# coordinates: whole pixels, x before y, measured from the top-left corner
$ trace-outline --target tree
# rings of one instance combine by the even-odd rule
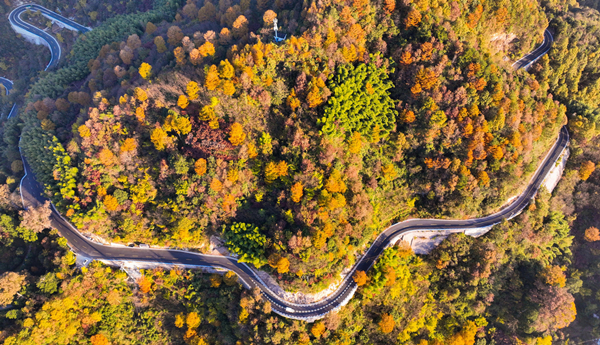
[[[134,96],[139,102],[143,102],[147,100],[148,98],[147,93],[142,89],[138,87],[137,86],[134,90]]]
[[[396,5],[396,0],[384,0],[384,9],[386,14],[390,14],[395,11]]]
[[[422,16],[420,12],[419,11],[415,9],[411,9],[408,14],[404,21],[405,27],[407,29],[417,26],[421,21]]]
[[[273,11],[272,10],[268,10],[264,13],[263,18],[265,25],[272,25],[274,19],[277,18],[277,14]]]
[[[167,30],[168,43],[174,46],[179,44],[182,40],[184,36],[184,35],[180,28],[179,27],[174,25],[174,26],[169,27],[168,32]]]
[[[235,72],[234,68],[231,64],[227,59],[220,61],[219,68],[219,74],[220,78],[225,79],[230,79],[234,77],[235,76]]]
[[[90,340],[92,344],[93,345],[108,345],[110,344],[108,340],[103,334],[99,333],[91,337]]]
[[[0,277],[0,307],[4,307],[10,305],[13,301],[16,294],[25,286],[26,282],[26,275],[19,274],[15,272],[9,272],[4,272]]]
[[[226,240],[226,245],[229,251],[239,255],[238,262],[244,262],[252,264],[258,268],[265,264],[266,261],[264,257],[264,247],[266,243],[266,236],[261,233],[258,227],[245,223],[238,223],[236,222],[228,227],[224,225],[222,229]]]
[[[584,238],[587,242],[591,242],[600,241],[600,230],[597,228],[595,227],[591,227],[587,229],[586,228]]]
[[[127,65],[131,64],[134,56],[134,54],[130,47],[129,46],[125,46],[120,52],[119,56],[123,62],[124,63]]]
[[[103,200],[103,203],[105,207],[108,211],[114,211],[118,209],[119,205],[118,199],[111,195],[106,195]]]
[[[210,20],[214,20],[216,17],[217,12],[216,8],[210,1],[206,1],[201,9],[199,10],[198,15],[198,20],[201,22]]]
[[[218,193],[219,192],[222,190],[223,186],[221,181],[215,178],[213,178],[210,185],[211,190],[212,190]]]
[[[186,61],[185,60],[186,55],[184,49],[181,47],[176,47],[173,52],[176,60],[177,65],[181,66],[185,65]]]
[[[379,329],[384,333],[388,333],[392,332],[395,326],[395,322],[393,317],[387,313],[383,313],[381,321],[377,324],[379,325]]]
[[[587,180],[594,171],[596,167],[594,163],[590,161],[586,161],[581,164],[579,171],[579,176],[583,181]]]
[[[206,75],[205,80],[205,87],[209,90],[215,90],[219,85],[221,81],[220,80],[218,73],[217,68],[215,65],[211,65]]]
[[[397,113],[395,103],[390,97],[388,90],[394,86],[388,79],[387,72],[384,68],[379,68],[373,63],[361,64],[356,67],[352,65],[342,65],[338,67],[336,73],[329,81],[328,88],[334,92],[329,99],[325,108],[323,117],[318,120],[322,133],[331,136],[344,136],[349,132],[358,132],[362,135],[372,138],[373,128],[378,128],[382,138],[386,137],[395,126]]]
[[[357,285],[358,286],[362,286],[366,284],[368,279],[366,273],[363,271],[356,271],[353,277],[353,279]]]
[[[199,158],[195,163],[195,171],[199,176],[203,176],[206,173],[207,169],[207,161],[203,158]]]
[[[215,50],[214,46],[211,42],[207,41],[198,48],[199,54],[203,57],[212,56],[215,54]]]
[[[233,34],[236,38],[240,38],[245,35],[248,31],[248,21],[245,16],[241,15],[237,17],[237,19],[232,23],[233,29]]]
[[[237,282],[238,278],[234,271],[228,271],[224,274],[223,279],[223,281],[226,285],[231,286],[235,285]]]
[[[125,139],[120,149],[121,152],[129,152],[133,151],[137,149],[137,143],[135,139],[133,138],[129,138]]]
[[[186,323],[189,329],[195,329],[201,324],[201,320],[197,312],[189,312],[186,318]]]
[[[157,150],[161,151],[165,149],[165,147],[171,144],[172,140],[172,138],[164,131],[162,127],[158,126],[152,131],[151,138],[151,140]]]
[[[240,145],[244,142],[246,135],[244,132],[242,125],[236,122],[230,127],[229,140],[232,145],[236,146]]]
[[[143,62],[140,67],[139,69],[139,73],[142,78],[146,79],[150,76],[152,67],[150,64]]]
[[[106,148],[103,148],[98,155],[98,157],[100,161],[100,163],[106,167],[110,167],[114,165],[115,161],[115,157],[112,151]]]
[[[145,29],[146,34],[151,35],[155,32],[156,32],[157,28],[156,25],[151,22],[148,22],[146,25],[146,31]]]
[[[177,104],[180,108],[185,109],[189,104],[189,102],[186,96],[184,95],[180,95],[178,99]]]
[[[326,329],[324,323],[320,321],[319,321],[315,323],[311,329],[311,332],[315,338],[320,338],[323,333],[324,333]]]
[[[22,218],[20,225],[20,227],[28,229],[36,233],[41,233],[44,229],[51,228],[51,223],[50,216],[52,213],[50,206],[50,201],[46,201],[43,205],[35,207],[30,207],[26,210],[19,211],[19,213]]]
[[[156,36],[154,39],[154,43],[157,48],[158,53],[162,53],[161,54],[167,51],[167,49],[164,38],[161,36]]]
[[[142,293],[148,293],[152,291],[152,282],[146,275],[142,275],[137,281],[138,284]]]
[[[186,91],[190,100],[195,100],[198,98],[198,94],[200,90],[198,83],[194,82],[195,81],[191,81],[187,84]]]
[[[548,265],[542,270],[540,275],[542,279],[545,283],[549,285],[554,286],[564,287],[566,283],[566,277],[564,271],[559,266],[553,265]]]
[[[217,288],[221,285],[222,281],[222,276],[216,273],[213,273],[210,277],[211,287],[216,288]]]
[[[298,203],[300,202],[303,195],[303,184],[300,182],[296,182],[291,188],[291,197],[294,202]]]

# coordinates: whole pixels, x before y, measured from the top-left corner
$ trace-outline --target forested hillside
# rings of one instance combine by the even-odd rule
[[[43,75],[32,85],[20,116],[2,124],[4,161],[0,173],[6,195],[16,194],[22,167],[17,148],[19,133],[23,152],[57,208],[81,230],[122,244],[141,243],[209,252],[209,237],[223,237],[227,250],[273,276],[288,291],[319,292],[338,279],[341,270],[352,265],[383,228],[409,217],[464,219],[492,213],[523,188],[565,123],[572,134],[572,158],[554,197],[543,191],[515,221],[502,223],[480,239],[452,235],[428,256],[417,256],[403,244],[387,249],[371,270],[357,273],[358,292],[346,307],[311,325],[270,314],[270,305],[255,291],[243,291],[232,274],[204,276],[199,272],[147,271],[135,286],[126,282],[126,277],[96,263],[81,271],[75,270],[69,253],[41,272],[29,267],[7,267],[7,278],[21,282],[3,305],[13,304],[2,321],[5,344],[58,343],[124,344],[129,343],[254,344],[552,344],[572,339],[590,340],[600,331],[595,317],[598,209],[595,197],[598,134],[597,10],[562,1],[525,1],[367,0],[306,2],[231,0],[178,2],[160,0],[123,3],[47,1],[49,8],[73,8],[66,13],[96,28],[78,39],[59,70]],[[556,37],[551,52],[528,71],[514,71],[510,64],[540,43],[546,26]],[[17,238],[6,250],[18,251],[22,243],[35,242],[14,209],[6,210],[11,226],[0,223],[3,238]],[[276,17],[284,42],[274,43],[273,21]],[[46,279],[55,279],[53,291],[43,291]]]

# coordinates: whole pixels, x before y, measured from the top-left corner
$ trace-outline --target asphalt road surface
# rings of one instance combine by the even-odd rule
[[[562,127],[556,142],[534,175],[525,191],[507,207],[495,214],[480,219],[457,220],[413,219],[392,225],[379,236],[334,293],[319,302],[303,304],[296,304],[285,301],[270,290],[247,264],[239,263],[233,258],[221,256],[206,255],[183,251],[106,246],[91,241],[79,233],[76,228],[63,218],[54,207],[51,217],[52,224],[67,240],[73,251],[85,257],[109,261],[133,261],[155,263],[220,267],[234,271],[248,288],[259,287],[266,298],[272,302],[272,310],[287,317],[302,319],[311,319],[318,318],[339,306],[352,297],[357,287],[352,278],[355,270],[367,271],[386,247],[390,245],[397,236],[411,231],[420,230],[466,229],[486,227],[518,215],[529,203],[536,194],[544,179],[568,144],[569,136],[566,127]],[[37,182],[35,176],[25,158],[23,157],[25,174],[21,182],[21,191],[24,207],[38,206],[45,202],[42,186]],[[545,38],[545,44],[533,52],[541,55],[530,54],[519,61],[521,67],[529,64],[547,51],[547,45],[552,43]],[[25,23],[22,27],[46,39],[49,35]],[[12,20],[19,20],[14,10],[11,14]],[[58,61],[60,54],[56,55],[53,50],[53,61]],[[63,20],[59,15],[56,20]],[[24,10],[24,6],[19,7]]]
[[[6,91],[6,95],[8,95],[12,89],[13,85],[13,82],[5,78],[1,77],[0,78],[0,82],[4,87]],[[9,119],[15,115],[18,111],[18,106],[15,102],[12,107],[7,117]]]
[[[22,5],[14,9],[9,15],[9,20],[11,24],[27,31],[37,36],[46,41],[51,53],[51,59],[45,69],[45,71],[57,65],[61,56],[61,49],[59,43],[55,37],[21,19],[21,14],[29,9],[33,12],[39,11],[44,14],[54,19],[72,27],[83,33],[90,31],[90,29],[59,15],[56,13],[36,4],[25,4],[27,5]]]
[[[544,55],[549,51],[552,45],[553,41],[553,37],[551,33],[546,29],[544,33],[544,39],[541,45],[533,51],[527,54],[523,57],[515,62],[512,66],[516,69],[522,68],[527,69],[536,61]]]

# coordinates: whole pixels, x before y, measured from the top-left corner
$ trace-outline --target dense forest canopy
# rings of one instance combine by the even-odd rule
[[[95,30],[66,39],[70,49],[57,69],[32,80],[19,117],[4,121],[0,129],[3,159],[0,169],[0,230],[4,258],[11,258],[3,276],[11,287],[1,291],[9,308],[0,335],[7,344],[38,343],[45,339],[52,343],[271,343],[358,344],[381,343],[420,344],[548,344],[569,338],[568,328],[578,313],[586,318],[571,326],[598,335],[594,300],[599,233],[595,195],[600,92],[597,47],[598,10],[569,1],[385,0],[312,1],[260,0],[105,2],[43,1]],[[543,191],[519,218],[499,225],[479,239],[454,234],[427,256],[417,256],[402,243],[386,250],[371,270],[355,275],[360,290],[346,307],[313,324],[283,319],[270,313],[270,305],[255,291],[242,291],[232,274],[203,276],[201,272],[145,271],[134,288],[123,275],[95,262],[89,269],[75,270],[72,255],[47,227],[47,208],[19,213],[15,197],[23,170],[17,142],[55,206],[80,230],[121,244],[142,243],[209,253],[211,236],[221,237],[230,253],[272,275],[288,291],[319,292],[337,280],[343,269],[352,265],[378,234],[390,224],[411,217],[464,219],[492,213],[521,191],[566,123],[572,135],[571,155],[564,179],[552,197]],[[512,62],[541,43],[546,26],[556,38],[550,52],[528,71],[512,69]],[[39,258],[56,255],[51,264],[17,263],[25,249],[43,251]],[[0,59],[0,68],[18,65],[16,47]],[[18,40],[9,29],[2,31],[2,45]],[[287,39],[274,43],[273,19]],[[115,321],[127,318],[128,322],[115,329]],[[2,101],[6,108],[16,96]],[[0,5],[5,14],[12,7]]]

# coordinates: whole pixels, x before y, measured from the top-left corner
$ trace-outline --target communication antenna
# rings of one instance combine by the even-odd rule
[[[277,22],[278,22],[276,18],[274,20],[273,18],[274,28],[275,36],[274,38],[275,42],[280,42],[286,39],[287,35],[286,33],[283,38],[279,37],[278,36],[278,29]]]

